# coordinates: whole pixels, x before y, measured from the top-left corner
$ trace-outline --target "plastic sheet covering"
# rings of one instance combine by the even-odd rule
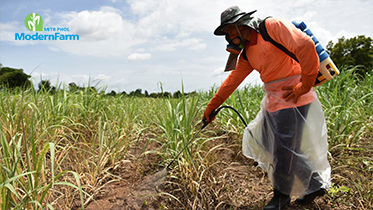
[[[273,187],[285,194],[302,196],[316,191],[322,188],[327,190],[330,186],[330,179],[331,169],[327,157],[327,132],[325,120],[321,105],[313,88],[310,92],[300,97],[297,103],[287,102],[282,98],[283,92],[280,87],[297,84],[300,80],[300,76],[292,77],[265,84],[266,95],[261,102],[261,109],[254,120],[249,124],[245,130],[243,138],[243,153],[244,155],[257,161],[260,167],[267,172]]]

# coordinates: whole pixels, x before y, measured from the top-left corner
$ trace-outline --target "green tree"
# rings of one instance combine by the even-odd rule
[[[120,94],[124,96],[125,96],[129,95],[124,91],[123,90]]]
[[[366,68],[358,68],[358,75],[364,76],[367,71],[373,71],[373,39],[370,37],[365,37],[364,35],[360,35],[349,39],[347,39],[344,37],[340,38],[335,45],[331,40],[327,46],[327,51],[335,64],[339,67],[346,66],[356,66],[360,65]]]
[[[51,82],[48,80],[41,80],[41,81],[38,85],[39,90],[38,91],[38,92],[42,91],[40,92],[46,92],[55,93],[56,90],[54,86],[51,86]]]
[[[70,93],[71,92],[75,92],[79,90],[79,87],[73,82],[72,82],[68,84],[69,88]]]
[[[142,93],[142,89],[136,89],[135,91],[131,91],[129,95],[132,96],[137,96],[138,97],[143,96]]]
[[[117,95],[116,91],[113,90],[105,95],[109,96],[116,96]]]
[[[180,90],[179,90],[175,92],[174,91],[173,98],[180,98],[182,96],[182,92],[181,94]]]
[[[7,67],[3,67],[1,64],[0,73],[0,85],[4,87],[4,86],[8,88],[15,89],[13,88],[20,87],[27,88],[31,87],[31,82],[29,79],[31,76],[23,72],[23,69],[18,69]]]
[[[43,89],[48,90],[51,88],[51,82],[48,80],[41,80],[38,85],[39,91]]]

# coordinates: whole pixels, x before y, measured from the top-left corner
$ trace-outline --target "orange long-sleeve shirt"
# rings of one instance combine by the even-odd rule
[[[253,32],[250,42],[245,42],[245,48],[248,61],[246,60],[240,55],[236,68],[229,75],[224,81],[216,94],[210,103],[217,105],[214,109],[224,102],[242,82],[255,68],[260,74],[261,80],[265,83],[300,74],[316,78],[319,67],[319,60],[312,39],[307,35],[295,27],[291,22],[278,18],[268,18],[265,22],[268,33],[272,39],[281,44],[290,51],[294,53],[298,59],[299,63],[294,60],[288,55],[269,42],[264,40],[261,35],[253,31]]]

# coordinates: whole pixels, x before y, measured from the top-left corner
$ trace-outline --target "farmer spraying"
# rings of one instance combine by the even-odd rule
[[[309,204],[318,196],[323,196],[330,186],[330,177],[331,169],[327,159],[327,134],[324,115],[321,105],[313,88],[318,75],[319,59],[312,39],[294,26],[291,22],[278,18],[267,18],[263,23],[261,19],[251,16],[255,11],[247,13],[242,11],[239,7],[234,6],[225,10],[221,15],[221,24],[213,33],[218,36],[224,36],[228,42],[227,49],[230,54],[226,67],[226,71],[232,70],[219,89],[209,103],[204,113],[204,121],[211,122],[214,118],[210,119],[215,110],[228,98],[241,83],[254,69],[258,71],[263,82],[266,94],[261,103],[261,109],[254,120],[246,127],[243,138],[243,154],[248,157],[258,162],[260,167],[268,173],[273,189],[273,197],[263,209],[282,209],[291,203],[290,195],[300,196],[294,201],[299,205]],[[277,46],[263,39],[260,27],[264,27],[270,37],[276,42],[282,45],[296,56],[297,62]]]

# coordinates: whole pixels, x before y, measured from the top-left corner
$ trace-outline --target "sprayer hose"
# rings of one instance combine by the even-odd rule
[[[176,156],[165,168],[167,170],[172,164],[188,146],[195,138],[209,123],[206,119],[204,119],[202,120],[203,124],[199,131],[195,134],[179,152]],[[222,109],[227,108],[232,110],[237,113],[237,114],[240,118],[245,126],[246,127],[247,127],[247,123],[246,122],[243,118],[242,116],[237,110],[230,106],[222,106],[217,109],[212,111],[212,112],[210,115],[210,119],[213,119]],[[250,130],[249,131],[252,136],[253,136]]]
[[[215,110],[214,116],[215,115],[217,115],[219,111],[220,112],[222,109],[227,108],[233,110],[239,117],[245,126],[246,127],[247,127],[247,123],[246,122],[240,113],[234,108],[230,106],[224,105],[226,106],[222,106]]]

